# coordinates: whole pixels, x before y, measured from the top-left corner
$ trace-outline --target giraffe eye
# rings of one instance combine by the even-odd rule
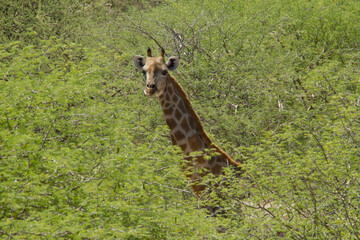
[[[163,75],[167,75],[168,73],[168,71],[167,70],[163,70],[162,73]]]

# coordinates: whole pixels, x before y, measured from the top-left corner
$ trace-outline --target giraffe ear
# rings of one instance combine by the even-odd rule
[[[133,61],[136,67],[141,70],[145,64],[145,60],[143,56],[137,55],[135,56],[133,56]]]
[[[169,70],[175,70],[177,67],[179,63],[179,60],[181,60],[177,57],[170,57],[167,62],[166,65]]]

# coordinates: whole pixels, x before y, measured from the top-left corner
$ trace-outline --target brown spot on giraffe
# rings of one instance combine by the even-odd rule
[[[173,95],[173,88],[170,86],[167,87],[167,92],[170,96]]]
[[[194,182],[191,186],[194,192],[203,192],[206,188],[206,186],[198,183],[197,181],[195,184]]]
[[[196,163],[200,165],[202,165],[206,164],[206,160],[205,160],[204,156],[197,156],[196,159]]]
[[[175,138],[171,133],[170,135],[172,144],[175,145],[177,145],[177,142]]]
[[[194,122],[191,118],[188,118],[188,122],[191,129],[196,129]]]
[[[174,135],[175,138],[178,142],[184,139],[185,137],[185,135],[181,132],[183,131],[179,130],[175,132]]]
[[[187,118],[183,118],[183,119],[180,125],[181,125],[182,129],[184,129],[185,132],[189,132],[190,130],[190,129]]]
[[[183,113],[187,113],[187,110],[185,106],[183,101],[180,101],[178,104],[178,106],[179,110]]]
[[[170,118],[166,119],[166,122],[170,129],[172,129],[176,127],[177,123],[174,119],[168,119]]]
[[[165,104],[165,100],[163,96],[163,94],[161,98],[159,97],[160,104],[163,105]]]
[[[183,152],[185,152],[187,148],[187,143],[183,144],[180,145],[180,146]]]
[[[180,120],[181,120],[181,119],[183,115],[177,108],[175,111],[175,119]]]
[[[170,102],[171,100],[171,98],[169,94],[166,94],[165,97],[166,102]]]
[[[163,111],[165,115],[172,115],[173,111],[173,108],[169,107],[171,108],[164,108]]]
[[[210,160],[208,162],[209,166],[212,166],[210,167],[214,166],[218,159],[217,156],[212,156]]]
[[[222,170],[222,165],[218,164],[216,164],[216,165],[211,168],[213,169],[211,169],[213,174],[216,175],[216,176],[221,174]]]
[[[204,145],[202,141],[200,140],[200,136],[196,133],[197,134],[193,134],[190,138],[189,136],[188,141],[190,147],[192,151],[199,151],[204,150]]]

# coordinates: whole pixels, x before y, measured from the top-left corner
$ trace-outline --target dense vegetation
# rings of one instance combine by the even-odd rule
[[[360,235],[360,81],[360,3],[356,0],[311,1],[295,0],[252,1],[248,0],[159,1],[151,0],[58,0],[0,0],[0,237],[6,239],[70,238],[84,239],[268,239],[281,237],[296,239],[358,239]],[[222,203],[228,217],[210,217],[205,209],[197,209],[201,202],[197,202],[179,165],[182,157],[176,148],[171,146],[166,125],[158,101],[143,96],[144,81],[131,62],[132,55],[145,53],[147,47],[167,50],[167,56],[180,55],[181,63],[174,75],[187,92],[207,131],[216,143],[227,151],[235,160],[242,161],[247,172],[244,179],[228,177],[230,185],[222,190],[225,197]]]

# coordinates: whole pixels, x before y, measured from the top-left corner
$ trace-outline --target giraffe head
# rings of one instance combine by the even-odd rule
[[[143,56],[138,55],[134,56],[133,59],[135,66],[142,71],[145,77],[146,81],[146,87],[144,91],[148,97],[152,97],[156,94],[158,96],[162,94],[166,85],[169,75],[168,70],[172,70],[176,69],[179,63],[179,57],[170,57],[166,63],[164,57],[165,53],[166,52],[162,49],[159,57],[152,57],[150,48],[148,47],[146,60]]]

